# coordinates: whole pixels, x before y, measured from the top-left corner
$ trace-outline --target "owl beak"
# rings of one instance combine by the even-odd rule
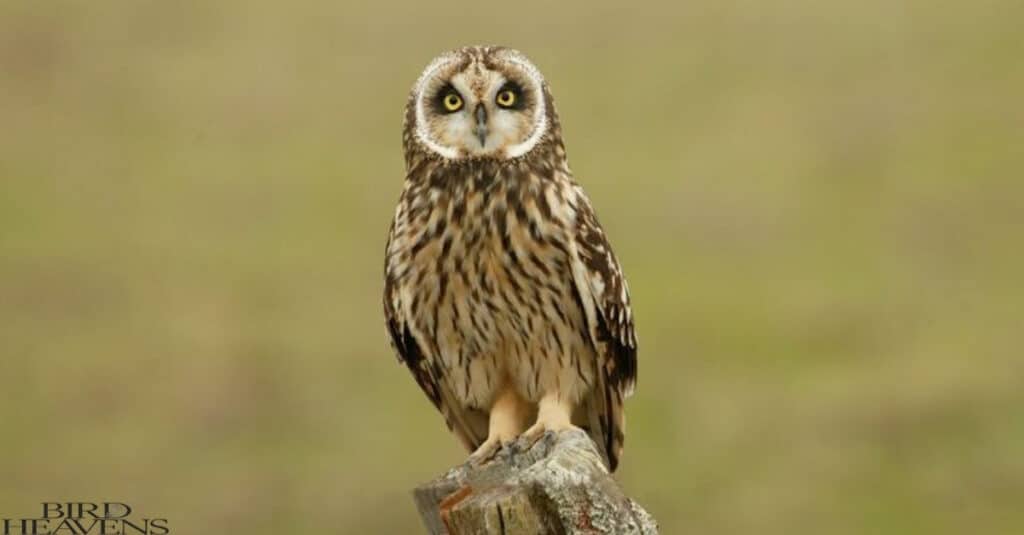
[[[487,134],[487,112],[483,104],[479,104],[475,110],[476,124],[475,133],[480,142],[481,147],[485,146]]]

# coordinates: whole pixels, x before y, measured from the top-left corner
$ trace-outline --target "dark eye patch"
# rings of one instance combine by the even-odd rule
[[[500,89],[497,94],[499,95],[505,91],[511,91],[515,96],[514,103],[506,109],[519,110],[523,110],[528,104],[528,97],[524,92],[522,87],[517,81],[509,80]]]
[[[446,97],[454,94],[464,101],[460,93],[459,93],[450,82],[443,85],[435,94],[431,101],[431,105],[437,113],[444,114],[453,113],[447,109],[444,102]]]

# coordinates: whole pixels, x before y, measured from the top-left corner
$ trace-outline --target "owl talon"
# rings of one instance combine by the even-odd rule
[[[522,434],[521,437],[525,442],[524,450],[530,450],[539,440],[543,438],[547,431],[547,430],[541,423],[537,423]]]
[[[544,438],[549,433],[556,433],[570,429],[579,429],[578,427],[571,425],[561,428],[555,429],[548,428],[538,424],[529,429],[521,435],[521,439],[524,440],[524,445],[523,450],[529,450],[538,442]]]
[[[470,455],[467,462],[474,466],[481,466],[493,460],[503,446],[502,442],[496,438],[488,439]]]
[[[549,394],[539,402],[538,417],[536,423],[520,435],[526,442],[526,449],[530,449],[548,432],[557,432],[577,428],[571,422],[571,416],[572,406],[559,398],[556,394]]]

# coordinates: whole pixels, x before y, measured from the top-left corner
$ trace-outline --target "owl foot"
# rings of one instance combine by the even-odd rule
[[[559,399],[557,395],[549,395],[541,399],[538,406],[538,415],[536,423],[525,431],[521,436],[526,442],[527,448],[531,447],[549,431],[556,432],[578,428],[571,423],[572,405],[566,401]]]
[[[467,462],[474,466],[480,466],[490,462],[505,445],[508,441],[503,441],[498,437],[490,437],[470,455]]]
[[[517,392],[512,384],[506,384],[497,394],[490,410],[488,438],[469,456],[469,463],[478,466],[490,461],[506,445],[513,442],[525,425],[528,418],[529,410],[528,404]]]
[[[520,438],[525,441],[524,449],[529,449],[549,432],[556,433],[571,429],[579,429],[578,427],[567,422],[565,424],[551,425],[539,421],[525,431]]]

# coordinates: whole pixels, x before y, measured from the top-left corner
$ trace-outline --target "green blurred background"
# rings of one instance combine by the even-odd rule
[[[696,1],[674,4],[578,2],[446,3],[59,1],[0,0],[0,516],[36,516],[41,500],[116,500],[131,503],[140,515],[167,516],[175,533],[406,533],[420,530],[408,491],[465,456],[387,345],[380,304],[383,245],[402,180],[401,115],[409,87],[433,55],[462,44],[499,43],[522,49],[544,70],[556,97],[574,170],[592,198],[630,279],[641,341],[639,390],[628,406],[628,441],[619,479],[659,520],[665,533],[768,534],[1024,533],[1024,357],[1019,346],[1024,298],[1024,73],[1023,2]]]

